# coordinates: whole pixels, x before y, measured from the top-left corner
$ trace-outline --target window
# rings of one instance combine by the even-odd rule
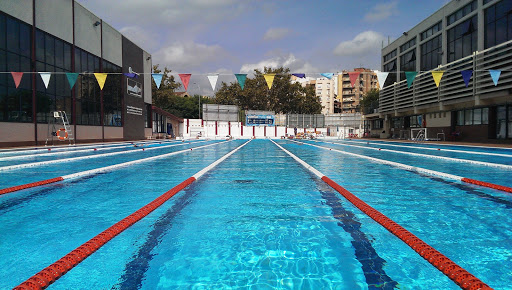
[[[152,111],[152,105],[150,104],[145,104],[144,108],[145,108],[144,112],[145,124],[145,128],[151,128],[151,122],[150,115]]]
[[[410,40],[406,43],[400,46],[400,52],[403,52],[409,49],[410,48],[415,46],[416,42],[416,37],[414,37],[414,38]]]
[[[457,125],[460,126],[464,125],[464,112],[462,109],[461,111],[457,111]]]
[[[437,67],[442,63],[442,57],[441,53],[442,49],[442,36],[440,35],[426,42],[421,45],[421,71],[428,71]]]
[[[400,65],[401,76],[401,80],[405,80],[405,71],[416,71],[416,57],[415,50],[411,50],[411,51],[400,56],[400,60],[401,66]]]
[[[490,7],[485,10],[485,48],[489,48],[497,45],[512,39],[512,0],[503,0]]]
[[[442,23],[441,21],[439,22],[428,29],[421,33],[421,40],[424,40],[434,35],[440,31],[442,30]]]
[[[392,59],[396,57],[397,55],[397,51],[396,49],[386,55],[384,57],[384,62],[387,62]]]
[[[486,125],[488,124],[488,120],[489,108],[476,108],[474,109],[469,109],[457,111],[457,118],[456,123],[458,126],[469,125]]]
[[[450,15],[447,18],[447,26],[448,26],[454,23],[465,16],[469,14],[477,8],[477,1],[472,1],[472,2],[463,7]]]
[[[122,87],[121,83],[123,78],[122,71],[121,67],[115,65],[106,61],[103,61],[103,72],[110,73],[106,82],[103,89],[103,109],[104,115],[103,124],[106,126],[122,126],[122,104],[123,94]]]
[[[86,125],[100,125],[100,88],[93,74],[95,72],[99,72],[99,58],[83,50],[76,48],[75,51],[75,71],[81,74],[75,85],[76,109],[77,124]],[[107,84],[110,80],[110,75],[107,80]]]
[[[447,31],[447,38],[448,62],[452,62],[462,58],[470,55],[477,50],[477,16],[475,16],[470,19],[455,26]]]
[[[385,72],[394,72],[389,74],[385,82],[384,86],[388,86],[392,84],[397,81],[397,76],[395,72],[397,71],[397,64],[396,66],[397,61],[395,58],[394,60],[384,65],[384,67],[383,67]],[[381,84],[381,88],[383,87]]]
[[[11,17],[0,13],[0,71],[5,72],[23,72],[32,71],[30,55],[31,49],[31,27],[28,25]],[[15,122],[32,122],[33,118],[32,109],[32,74],[24,74],[17,89],[10,74],[0,74],[0,121]]]

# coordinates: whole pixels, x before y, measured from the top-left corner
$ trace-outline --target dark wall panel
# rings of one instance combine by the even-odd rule
[[[140,77],[130,78],[123,76],[122,85],[123,83],[124,107],[123,113],[124,119],[124,139],[129,140],[144,139],[144,117],[143,113],[144,103],[144,96],[142,95],[144,91],[142,75]],[[123,65],[122,69],[123,73],[129,73],[129,67],[136,73],[143,73],[143,50],[126,38],[122,37],[123,55]],[[134,93],[133,89],[128,92],[128,81],[131,87],[140,86],[141,94]]]

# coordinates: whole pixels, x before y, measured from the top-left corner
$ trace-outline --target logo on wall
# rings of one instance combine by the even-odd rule
[[[135,80],[128,78],[127,79],[127,93],[130,95],[141,98],[142,96],[142,88],[141,83],[135,81]]]

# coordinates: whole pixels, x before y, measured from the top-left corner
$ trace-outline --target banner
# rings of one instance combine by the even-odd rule
[[[100,87],[100,90],[102,90],[104,86],[107,76],[107,74],[105,73],[94,73],[95,76]]]
[[[123,73],[124,75],[130,78],[134,78],[139,76],[135,73]]]
[[[332,78],[334,74],[332,73],[321,73],[321,75],[329,79],[331,79]]]
[[[212,90],[215,91],[216,82],[217,82],[219,76],[217,75],[210,75],[208,76],[207,76],[212,87]]]
[[[378,84],[379,82],[380,89],[383,89],[384,87],[385,82],[389,74],[389,72],[376,72],[377,76]]]
[[[162,80],[163,74],[156,73],[152,73],[153,80],[154,80],[157,87],[158,90],[159,88]]]
[[[351,81],[351,86],[354,87],[356,81],[360,74],[360,72],[349,72],[348,75],[349,73],[350,83]]]
[[[495,85],[496,87],[498,83],[498,82],[501,72],[500,70],[489,70],[489,72],[493,81]]]
[[[241,86],[241,87],[243,91],[245,83],[247,75],[247,74],[235,74],[236,77],[240,86]]]
[[[472,70],[463,70],[462,72],[461,70],[462,77],[465,83],[466,87],[468,87],[469,83],[470,80],[473,72]]]
[[[436,85],[436,87],[439,87],[440,82],[442,77],[444,73],[444,71],[432,71],[431,73]]]
[[[15,86],[17,89],[21,81],[23,74],[23,72],[11,72],[11,74],[15,83]]]
[[[274,79],[276,74],[275,73],[271,73],[269,74],[265,74],[263,75],[267,83],[269,89],[271,89],[273,82]]]
[[[186,92],[188,89],[189,82],[190,80],[191,74],[179,74],[179,76],[182,82],[185,89]]]
[[[294,73],[291,75],[295,76],[299,78],[305,78],[305,74],[303,73]]]
[[[406,70],[405,75],[407,80],[407,84],[408,88],[410,88],[417,74],[417,72],[409,72],[411,71],[407,72]]]
[[[42,79],[46,89],[48,88],[48,85],[51,77],[51,73],[49,72],[39,72],[39,73],[41,77],[41,79]]]
[[[67,78],[71,89],[73,88],[77,80],[79,73],[66,73]]]

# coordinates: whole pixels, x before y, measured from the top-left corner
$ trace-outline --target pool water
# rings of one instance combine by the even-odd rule
[[[374,289],[458,289],[457,285],[426,261],[399,239],[364,214],[268,140],[255,139],[146,217],[123,232],[51,285],[49,289]],[[340,153],[309,146],[311,144],[403,163],[508,186],[512,184],[511,170],[339,145],[345,141],[307,141],[299,143],[283,140],[275,141],[426,242],[495,289],[507,289],[512,281],[512,194],[423,175]],[[1,188],[209,144],[214,145],[88,177],[11,193],[0,196],[0,289],[12,288],[117,222],[248,140],[187,142],[178,146],[102,158],[87,159],[54,166],[40,166],[0,172]],[[0,152],[0,166],[34,161],[30,159],[1,162],[2,157],[14,155]],[[475,160],[471,154],[445,152],[446,156]],[[505,157],[494,159],[487,158],[487,162],[507,162]],[[413,151],[424,154],[438,154],[434,151]],[[404,147],[388,147],[394,150],[411,150]],[[471,148],[452,147],[459,150],[475,150]]]

